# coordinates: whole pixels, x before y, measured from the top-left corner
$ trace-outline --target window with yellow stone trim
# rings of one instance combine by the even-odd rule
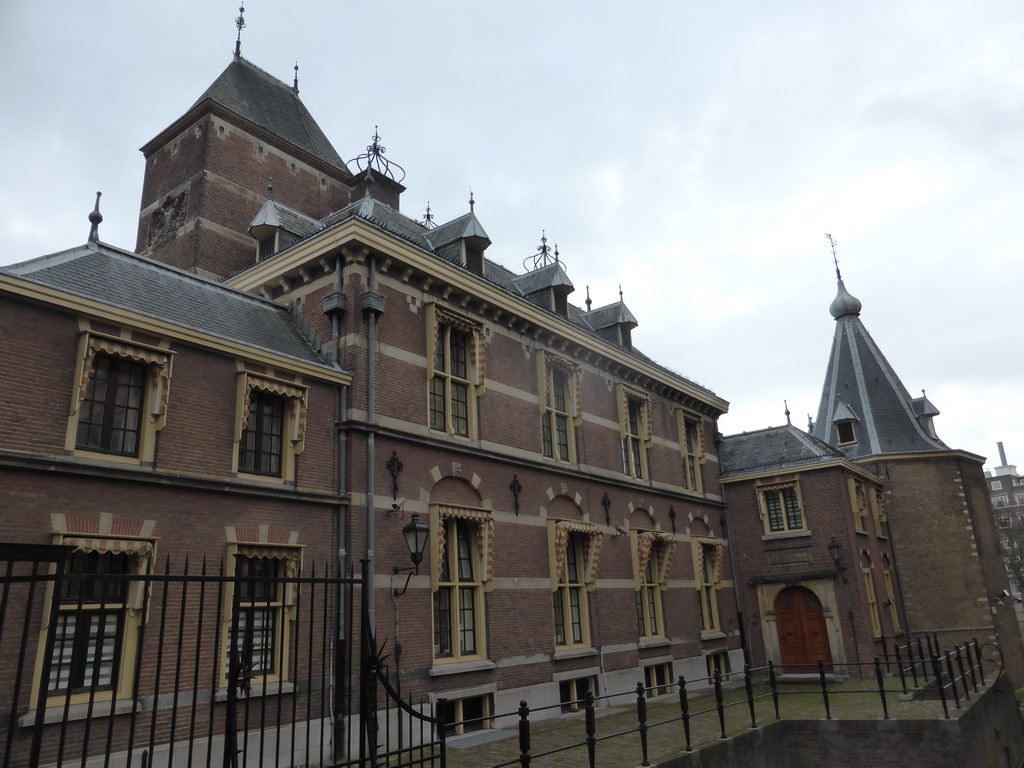
[[[669,575],[676,544],[671,535],[657,531],[630,530],[630,535],[633,564],[638,633],[640,639],[651,639],[665,636],[663,601],[663,593],[667,588]]]
[[[97,516],[77,515],[72,524],[64,514],[51,514],[54,528],[53,543],[75,548],[65,566],[57,589],[53,583],[47,586],[48,604],[56,600],[52,627],[50,610],[45,612],[40,634],[34,689],[45,684],[46,706],[50,708],[130,699],[137,651],[137,638],[146,615],[149,591],[141,577],[152,573],[156,541],[152,534],[154,522],[121,518],[105,513]]]
[[[560,520],[548,520],[554,643],[556,650],[577,647],[590,647],[591,641],[588,593],[595,588],[603,537],[597,525],[583,521]]]
[[[873,632],[876,636],[881,634],[881,625],[873,576],[873,568],[862,568],[864,578],[869,614],[872,624]]]
[[[544,456],[560,461],[572,463],[576,462],[576,428],[582,423],[581,392],[582,371],[579,365],[541,350],[537,352],[538,386],[541,420],[542,452]]]
[[[81,335],[76,367],[75,390],[73,394],[65,447],[79,455],[93,455],[109,460],[132,463],[150,463],[154,459],[156,434],[165,425],[173,354],[169,350],[124,339],[87,332]]]
[[[427,398],[429,429],[451,435],[475,439],[477,435],[477,398],[484,392],[485,361],[483,325],[433,303],[427,305]]]
[[[297,580],[301,575],[302,547],[296,544],[297,534],[293,532],[288,537],[289,543],[230,541],[228,545],[228,567],[235,580],[228,583],[225,604],[231,608],[226,615],[224,662],[222,684],[226,685],[233,667],[236,681],[242,673],[254,687],[288,680],[292,650],[290,646],[297,609],[299,589]],[[238,529],[229,529],[230,536]]]
[[[648,461],[647,452],[653,442],[651,405],[650,396],[646,393],[621,384],[615,385],[619,419],[623,472],[627,476],[642,480],[648,476]]]
[[[238,378],[238,419],[235,432],[234,457],[234,469],[240,475],[281,482],[294,481],[296,457],[303,452],[308,402],[308,388],[302,385],[247,371],[240,371]]]
[[[758,485],[757,492],[759,507],[766,535],[778,535],[806,531],[806,520],[802,505],[799,484],[795,481]]]
[[[858,478],[850,478],[848,480],[850,492],[850,496],[854,519],[855,529],[859,531],[866,531],[866,520],[869,512],[868,489],[864,481]]]
[[[718,602],[718,591],[722,585],[723,544],[720,540],[700,537],[693,541],[696,582],[699,602],[701,626],[702,633],[721,632]]]
[[[703,420],[698,416],[678,409],[677,413],[680,447],[682,462],[683,486],[688,490],[698,493],[702,492],[702,466],[705,461]]]
[[[457,661],[486,658],[486,619],[484,595],[493,585],[493,546],[494,526],[491,514],[485,510],[437,505],[431,508],[431,523],[434,545],[432,569],[433,611],[433,653],[435,662]]]
[[[881,488],[872,488],[871,501],[872,509],[874,514],[876,529],[876,535],[880,537],[888,537],[886,503],[884,493]]]

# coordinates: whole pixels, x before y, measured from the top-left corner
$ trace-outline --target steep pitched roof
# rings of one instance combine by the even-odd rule
[[[848,293],[843,283],[839,279],[837,295],[830,307],[836,326],[821,399],[812,435],[821,440],[832,441],[835,435],[834,423],[854,413],[856,442],[839,448],[848,458],[856,458],[874,455],[947,450],[948,446],[930,433],[927,426],[938,411],[926,398],[912,398],[860,320],[861,302]]]
[[[262,226],[278,227],[304,238],[310,236],[324,227],[319,220],[312,218],[274,200],[268,200],[264,205],[250,224],[250,230]]]
[[[205,100],[209,100],[230,110],[245,119],[349,174],[347,167],[300,99],[294,89],[240,56],[236,56],[229,65],[193,105],[193,109]]]
[[[31,282],[196,331],[336,371],[314,348],[286,307],[102,243],[90,244],[2,268],[0,271]]]
[[[757,472],[775,470],[784,470],[843,458],[843,454],[832,446],[791,425],[781,426],[723,437],[719,454],[723,478]]]

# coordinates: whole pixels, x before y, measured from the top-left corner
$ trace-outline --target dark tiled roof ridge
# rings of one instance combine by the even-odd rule
[[[54,262],[56,257],[70,257],[84,249],[96,251],[105,251],[108,255],[135,260],[141,265],[154,271],[171,273],[180,279],[184,279],[201,284],[205,287],[227,293],[238,299],[246,300],[282,311],[287,312],[287,307],[258,295],[246,292],[205,277],[190,272],[102,241],[92,244],[88,243],[51,254],[47,254],[27,261],[1,267],[0,270],[31,281],[31,274],[42,269],[43,265],[28,272],[14,271],[13,268],[26,266],[45,261]]]

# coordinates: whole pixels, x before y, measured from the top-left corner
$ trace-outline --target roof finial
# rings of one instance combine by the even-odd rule
[[[586,299],[585,303],[587,308],[587,312],[590,312],[592,303],[589,292],[589,284],[586,287]]]
[[[239,16],[236,18],[235,23],[238,31],[236,40],[236,44],[234,54],[236,57],[240,56],[240,40],[241,32],[246,26],[244,18],[244,5],[239,6]]]
[[[623,302],[624,298],[623,296],[623,292],[621,284],[619,284],[619,290],[620,302]]]
[[[814,432],[813,431],[814,427],[813,420],[810,413],[807,414],[808,423],[808,427],[807,429],[808,433]]]
[[[470,196],[469,200],[470,212],[474,214],[475,204],[474,195],[472,190],[470,190]]]
[[[784,405],[785,409],[784,411],[787,421],[787,425],[792,426],[791,419],[791,413],[788,407],[788,401],[784,399]]]
[[[559,252],[558,248],[557,243],[555,243],[554,248],[554,259],[556,264],[559,263]]]
[[[268,181],[268,199],[273,201],[273,178],[270,174]]]
[[[297,61],[294,66],[294,70],[293,93],[297,96],[299,92],[298,81],[298,73],[299,67]]]
[[[836,255],[836,242],[833,238],[831,234],[825,232],[825,236],[829,241],[831,245],[831,249],[835,265],[837,277],[838,281],[842,279],[841,276]]]
[[[96,196],[96,200],[94,209],[88,217],[91,224],[90,234],[88,240],[91,242],[98,242],[98,225],[102,222],[103,218],[99,210],[99,206],[100,198],[102,193],[97,191]]]
[[[355,163],[361,172],[365,168],[368,172],[374,168],[385,175],[384,176],[400,183],[405,177],[405,170],[398,164],[385,158],[386,149],[381,143],[377,125],[375,125],[374,134],[371,140],[371,144],[366,147],[366,152],[349,161],[349,163]],[[401,173],[400,178],[396,177],[393,169],[398,169]]]
[[[423,220],[423,225],[429,229],[433,229],[437,226],[428,201],[425,214]]]

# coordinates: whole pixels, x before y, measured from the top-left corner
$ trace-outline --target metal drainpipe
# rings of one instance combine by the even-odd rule
[[[722,513],[722,519],[725,523],[724,527],[729,534],[723,537],[729,542],[729,556],[734,586],[733,591],[737,614],[738,627],[741,639],[741,650],[743,654],[745,664],[751,664],[749,645],[749,635],[745,621],[742,593],[743,586],[740,582],[740,574],[736,561],[736,553],[731,536],[731,532],[728,528],[728,519],[727,514],[729,510],[728,495],[728,489],[726,485],[719,485],[725,507]]]
[[[376,638],[375,611],[375,501],[374,497],[375,479],[374,471],[375,465],[375,355],[377,314],[373,311],[368,311],[367,319],[367,421],[366,514],[368,577],[369,583],[364,586],[368,615],[370,637]],[[368,275],[367,280],[367,290],[370,294],[376,290],[376,266],[374,257],[370,254],[367,258]]]
[[[347,495],[348,445],[348,400],[351,387],[342,385],[337,388],[337,421],[335,427],[337,434],[338,465],[337,488],[338,499],[337,510],[337,563],[339,580],[347,577],[347,523],[348,505],[345,499]],[[335,639],[335,649],[344,649],[347,655],[346,589],[340,586],[337,597],[337,633]],[[339,715],[347,711],[347,702],[343,703],[338,700],[345,693],[336,690],[334,711],[332,715],[335,740],[335,759],[340,759],[340,745],[343,741],[338,722]],[[341,321],[338,312],[331,312],[333,347],[333,362],[340,368]],[[335,263],[334,291],[339,294],[342,289],[342,258],[337,257]],[[340,656],[336,658],[339,665],[343,663]]]

